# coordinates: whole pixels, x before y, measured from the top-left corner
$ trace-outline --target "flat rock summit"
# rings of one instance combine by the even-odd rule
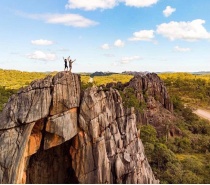
[[[53,76],[48,76],[44,79],[34,81],[28,86],[19,90],[18,93],[11,96],[0,115],[0,183],[40,183],[44,184],[49,183],[145,183],[159,183],[159,180],[155,178],[144,152],[144,147],[141,140],[140,132],[137,128],[137,124],[151,124],[156,127],[157,131],[161,134],[162,124],[166,119],[173,119],[173,106],[163,83],[157,75],[153,73],[142,76],[135,76],[131,81],[126,84],[108,84],[105,88],[101,87],[91,87],[81,91],[81,83],[79,75],[66,72],[60,72]],[[145,104],[145,111],[141,112],[136,111],[133,107],[128,108],[124,105],[124,101],[119,91],[124,92],[126,88],[130,88],[134,89],[135,95],[139,102]],[[173,127],[169,130],[171,135],[178,134],[180,132]]]

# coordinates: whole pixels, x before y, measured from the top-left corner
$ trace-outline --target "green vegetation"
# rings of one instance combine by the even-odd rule
[[[123,105],[128,108],[134,107],[136,111],[142,112],[146,107],[146,103],[144,102],[140,102],[137,98],[135,94],[135,92],[133,88],[126,88],[122,91],[119,90],[121,97],[122,97]]]
[[[25,72],[14,70],[4,70],[0,69],[0,107],[0,111],[2,111],[3,107],[3,106],[8,100],[8,99],[12,94],[16,93],[18,89],[25,86],[30,84],[32,80],[40,79],[45,77],[49,74],[44,73],[32,72]],[[56,74],[54,73],[56,72],[52,73],[50,74]]]
[[[207,75],[195,75],[188,73],[166,73],[162,74],[159,74],[160,77],[164,82],[167,87],[169,94],[179,96],[183,102],[190,105],[191,106],[195,107],[199,106],[209,108],[210,100],[210,75],[206,74]]]
[[[119,82],[124,83],[129,82],[132,77],[133,79],[133,76],[132,75],[116,74],[112,74],[114,75],[104,76],[96,76],[94,77],[94,81],[97,86],[113,82]]]
[[[5,87],[1,87],[0,85],[0,111],[2,111],[3,107],[3,105],[7,102],[9,97],[13,94],[16,93],[16,90],[12,89],[5,89]]]
[[[13,70],[1,70],[0,68],[0,80],[1,78],[0,85],[1,87],[5,87],[5,89],[16,89],[16,90],[31,83],[31,81],[35,80],[36,79],[40,79],[46,77],[47,74],[43,73],[33,72],[25,72]]]
[[[83,75],[81,76],[82,88],[83,90],[94,85],[98,86],[105,85],[109,83],[116,82],[114,83],[120,82],[124,84],[125,83],[129,82],[132,77],[133,79],[133,76],[132,75],[118,74],[111,74],[107,76],[94,76],[92,79],[92,82],[90,82],[88,81],[92,78],[89,75]]]
[[[132,75],[118,74],[111,74],[113,75],[103,76],[94,76],[93,79],[93,84],[97,86],[104,85],[108,83],[115,82],[119,82],[124,83],[129,82],[132,77],[133,79],[133,76]],[[90,76],[81,76],[81,81],[86,84],[87,84],[90,78]]]
[[[154,172],[158,179],[160,179],[160,183],[186,184],[209,183],[210,164],[209,161],[210,155],[208,152],[206,153],[201,150],[198,150],[189,146],[192,144],[186,136],[182,138],[178,137],[174,139],[169,139],[167,143],[164,143],[161,138],[157,138],[157,134],[155,129],[150,125],[141,126],[141,138],[145,148],[145,152],[149,162]],[[198,146],[201,144],[199,143],[194,144]]]
[[[158,138],[155,128],[150,125],[137,126],[140,128],[142,142],[144,143],[146,155],[151,165],[153,170],[162,183],[185,184],[210,183],[210,180],[208,176],[210,173],[210,163],[209,159],[210,155],[209,153],[210,149],[210,123],[206,120],[200,119],[197,115],[193,114],[192,110],[184,105],[180,97],[175,94],[171,94],[174,107],[174,113],[179,120],[176,124],[182,132],[182,136],[171,137],[166,142],[164,138]]]

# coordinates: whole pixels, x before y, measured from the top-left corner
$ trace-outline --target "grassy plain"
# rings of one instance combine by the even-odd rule
[[[164,82],[169,92],[172,96],[176,96],[180,97],[183,102],[184,103],[188,105],[196,108],[197,107],[202,107],[210,110],[210,74],[200,74],[180,73],[163,73],[158,75],[160,76],[160,77]]]

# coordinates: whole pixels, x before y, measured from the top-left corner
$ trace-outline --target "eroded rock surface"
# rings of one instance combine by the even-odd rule
[[[143,112],[139,113],[137,113],[137,123],[142,124],[149,124],[153,125],[156,129],[159,136],[168,135],[168,137],[172,137],[176,135],[180,135],[182,134],[180,130],[178,129],[174,123],[176,122],[176,118],[173,113],[173,106],[166,88],[163,82],[157,74],[153,73],[149,73],[145,75],[136,75],[128,84],[127,88],[132,87],[135,91],[136,96],[140,103],[144,103],[146,106]]]
[[[28,87],[23,88],[16,94],[12,95],[5,107],[0,115],[0,172],[0,183],[25,183],[26,179],[25,175],[27,166],[27,158],[40,150],[44,150],[61,144],[64,142],[69,140],[77,134],[77,108],[79,107],[80,97],[80,77],[74,74],[62,72],[53,77],[49,76],[42,80],[33,81]]]
[[[158,76],[157,74],[153,73],[149,73],[146,75],[140,76],[138,75],[133,78],[129,83],[129,87],[131,87],[133,88],[140,93],[139,96],[142,92],[144,94],[142,95],[147,95],[148,97],[152,97],[154,98],[161,103],[164,107],[165,108],[171,112],[173,112],[173,106],[172,102],[171,102],[167,91],[165,86],[163,82]]]
[[[170,99],[169,95],[163,82],[158,76],[158,75],[154,73],[140,74],[137,73],[129,82],[125,84],[117,83],[110,83],[105,87],[110,87],[119,89],[122,93],[126,94],[126,91],[131,87],[134,91],[135,97],[141,107],[141,111],[136,110],[136,120],[137,124],[143,125],[145,124],[149,124],[153,125],[156,129],[159,136],[162,136],[168,133],[168,137],[172,137],[176,135],[182,135],[181,131],[178,129],[174,123],[176,122],[176,118],[173,113],[173,105]]]
[[[113,89],[109,91],[104,92],[95,87],[86,90],[80,106],[79,123],[79,128],[80,130],[77,136],[73,139],[73,143],[70,150],[72,157],[72,164],[79,182],[84,183],[158,183],[154,176],[144,153],[144,148],[138,134],[136,126],[136,116],[133,108],[124,110],[121,97],[118,91]]]

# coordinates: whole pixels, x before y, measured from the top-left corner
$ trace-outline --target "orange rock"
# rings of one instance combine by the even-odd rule
[[[43,120],[40,120],[36,122],[32,130],[31,134],[29,138],[27,149],[25,155],[26,157],[34,154],[39,150],[41,144],[42,136],[41,130],[43,129],[44,125]]]
[[[42,138],[42,134],[43,133],[39,132],[35,134],[32,134],[29,139],[28,146],[28,152],[27,154],[28,156],[33,154],[37,152],[40,147],[41,142]]]
[[[75,136],[75,139],[73,141],[73,145],[75,149],[79,149],[79,137],[77,136]]]
[[[24,172],[22,178],[22,182],[20,183],[25,184],[26,184],[26,172]]]
[[[75,107],[76,108],[72,108],[68,111],[71,112],[77,112],[77,108]]]
[[[48,149],[61,144],[62,142],[63,144],[63,138],[55,134],[49,133],[48,132],[45,136],[45,141],[44,150]]]

